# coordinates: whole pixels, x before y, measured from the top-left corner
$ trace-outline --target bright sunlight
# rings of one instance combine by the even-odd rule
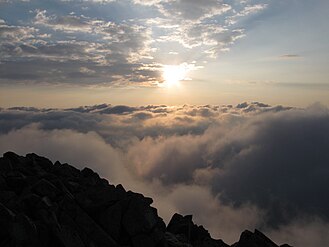
[[[188,66],[184,65],[186,64],[182,64],[180,65],[165,65],[163,69],[163,77],[165,85],[169,87],[179,85],[180,81],[188,79],[186,77],[186,75],[189,70]]]

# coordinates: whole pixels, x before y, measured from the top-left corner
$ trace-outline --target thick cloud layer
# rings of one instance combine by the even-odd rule
[[[197,223],[205,225],[214,236],[223,238],[229,242],[237,239],[240,232],[246,228],[260,228],[279,241],[286,242],[300,246],[324,245],[328,243],[329,202],[328,198],[329,154],[329,110],[317,104],[304,110],[279,106],[274,107],[254,101],[254,103],[243,103],[236,106],[192,106],[188,105],[172,107],[161,105],[157,106],[153,105],[136,107],[103,105],[90,106],[68,109],[41,109],[21,107],[0,110],[0,152],[12,150],[22,154],[33,152],[79,166],[90,166],[112,182],[124,184],[127,188],[142,192],[153,197],[162,217],[168,220],[173,212],[193,213]],[[308,241],[303,237],[306,233],[309,237]]]

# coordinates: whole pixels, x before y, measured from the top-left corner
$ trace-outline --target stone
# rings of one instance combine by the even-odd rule
[[[5,174],[5,179],[8,186],[10,188],[17,194],[20,194],[23,190],[26,186],[27,188],[28,183],[25,175],[18,171],[11,171]]]
[[[122,215],[123,213],[120,203],[117,203],[109,207],[103,212],[100,215],[100,224],[105,231],[117,241],[121,240],[120,239],[122,229],[121,228]]]
[[[9,159],[7,158],[1,157],[0,160],[0,170],[1,172],[5,172],[12,171],[13,169],[13,168]]]
[[[16,193],[12,191],[0,190],[0,203],[6,203],[12,199],[16,197]]]
[[[11,152],[6,152],[0,159],[0,247],[14,247],[18,246],[31,247],[158,247],[229,247],[221,240],[213,239],[206,229],[193,223],[191,215],[183,216],[175,213],[167,227],[159,216],[156,208],[152,207],[153,199],[138,193],[125,190],[121,183],[115,186],[110,184],[89,168],[85,168],[81,171],[68,164],[57,162],[53,165],[50,160],[32,153],[23,157]],[[238,247],[278,247],[273,242],[256,229],[254,233],[247,231],[243,232],[239,241],[231,246]],[[279,247],[292,247],[287,244]]]
[[[45,179],[41,179],[40,181],[33,185],[32,189],[31,189],[32,191],[40,196],[47,196],[52,199],[55,199],[60,193],[60,192],[52,183]]]
[[[29,217],[28,217],[24,214],[17,214],[13,222],[11,232],[11,236],[14,241],[18,246],[23,246],[21,245],[28,246],[32,246],[36,245],[38,241],[37,238],[37,230],[35,224],[31,221]]]
[[[145,201],[139,200],[135,197],[132,197],[129,202],[129,204],[128,208],[123,217],[123,218],[122,222],[123,226],[130,236],[134,236],[138,234],[145,233],[149,233],[157,223],[158,219],[154,212]]]
[[[181,240],[180,241],[176,235],[169,232],[166,232],[165,235],[165,237],[168,247],[193,247],[192,245],[185,242]]]
[[[216,240],[212,238],[207,230],[202,227],[204,226],[199,226],[193,223],[192,219],[192,215],[183,216],[179,214],[174,214],[172,218],[167,227],[167,231],[174,235],[178,241],[188,244],[190,244],[195,247],[229,247],[221,240]]]
[[[2,239],[9,238],[9,234],[11,230],[13,221],[14,221],[15,215],[13,212],[4,205],[1,202],[0,204],[0,240]]]
[[[260,231],[256,230],[253,233],[247,230],[243,232],[242,233],[239,240],[235,245],[234,243],[234,247],[278,247],[278,245],[277,245],[262,233]]]

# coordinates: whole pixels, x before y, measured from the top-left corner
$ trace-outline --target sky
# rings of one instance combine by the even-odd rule
[[[329,246],[329,240],[329,107],[329,1],[323,0],[119,0],[0,0],[0,153],[11,151],[24,155],[31,152],[81,168],[90,167],[111,182],[153,198],[159,214],[167,223],[174,213],[193,214],[194,223],[203,225],[213,236],[231,244],[238,240],[241,231],[259,229],[279,244],[286,243],[298,247]]]
[[[235,104],[245,101],[258,101],[270,104],[283,104],[293,106],[306,106],[318,101],[328,106],[329,79],[329,27],[327,17],[329,13],[329,3],[325,0],[207,0],[203,1],[189,0],[121,0],[0,0],[0,103],[1,107],[24,106],[51,107],[69,107],[104,103],[134,105],[155,104]]]

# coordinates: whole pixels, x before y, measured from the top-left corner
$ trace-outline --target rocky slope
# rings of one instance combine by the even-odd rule
[[[67,164],[62,164],[58,161],[53,164],[49,159],[33,154],[28,154],[24,157],[8,151],[0,159],[0,246],[67,247],[114,247],[118,246],[147,247],[228,247],[222,240],[213,240],[207,230],[194,224],[190,215],[184,216],[175,213],[167,227],[158,215],[156,209],[150,206],[153,200],[140,194],[125,190],[122,185],[110,185],[107,180],[100,178],[98,174],[87,168],[79,170]],[[237,247],[276,247],[278,246],[256,229],[255,232],[245,231],[241,234],[240,240],[232,246]]]

